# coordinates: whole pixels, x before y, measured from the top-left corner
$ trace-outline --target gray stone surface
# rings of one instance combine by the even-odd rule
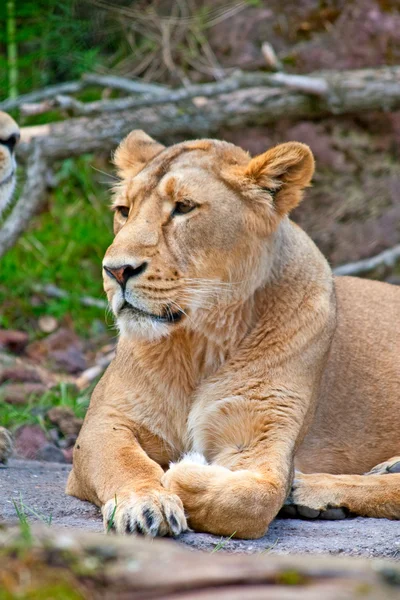
[[[318,520],[276,519],[271,525],[267,535],[258,540],[224,540],[221,551],[252,553],[268,552],[282,554],[308,553],[354,555],[370,557],[386,557],[400,559],[400,521],[392,521],[381,519],[348,519],[334,521]],[[45,520],[51,515],[53,524],[62,527],[84,529],[94,531],[102,531],[102,525],[100,511],[90,504],[64,495],[64,489],[70,466],[62,464],[31,461],[11,460],[7,469],[0,469],[0,522],[17,522],[13,499],[19,504],[21,498],[25,506],[41,514]],[[191,547],[210,552],[219,544],[221,538],[207,534],[187,533],[180,537],[179,541]],[[38,519],[33,515],[29,518],[34,521]],[[30,510],[26,509],[27,516]]]

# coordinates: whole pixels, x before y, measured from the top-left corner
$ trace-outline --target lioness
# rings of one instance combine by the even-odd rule
[[[358,515],[400,518],[400,396],[400,290],[387,284],[352,278],[333,278],[330,266],[308,236],[287,217],[312,179],[315,164],[309,147],[298,142],[285,143],[251,159],[247,152],[231,144],[210,139],[180,143],[167,149],[141,131],[133,131],[120,145],[114,158],[121,178],[113,203],[115,239],[106,252],[103,264],[105,290],[121,331],[116,357],[97,386],[74,451],[74,463],[66,492],[101,506],[105,521],[119,532],[175,536],[190,526],[195,530],[246,538],[262,536],[290,493],[295,469],[299,469],[291,491],[293,503],[320,510],[341,506]]]
[[[11,200],[15,186],[16,178],[16,165],[14,151],[19,139],[20,135],[18,126],[12,118],[4,112],[0,111],[0,216]],[[12,439],[10,434],[5,428],[0,426],[0,465],[6,463],[12,451]]]
[[[14,151],[20,137],[20,134],[18,126],[11,116],[4,112],[0,111],[0,216],[11,200],[14,191],[16,180],[16,164]]]

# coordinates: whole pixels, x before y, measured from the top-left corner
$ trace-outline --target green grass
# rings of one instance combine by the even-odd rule
[[[28,513],[44,523],[49,526],[52,524],[52,513],[48,516],[38,512],[33,509],[25,504],[22,499],[22,495],[20,494],[18,502],[14,499],[12,501],[20,523],[21,527],[29,527]]]
[[[23,425],[30,424],[35,424],[40,426],[45,430],[55,427],[48,422],[45,415],[47,411],[54,406],[66,406],[71,408],[77,417],[84,418],[89,403],[90,397],[96,382],[82,392],[77,392],[74,386],[69,386],[63,383],[39,397],[32,397],[27,399],[27,403],[23,405],[14,405],[4,402],[1,398],[1,386],[0,389],[0,404],[1,424],[12,431]]]
[[[63,162],[56,174],[58,185],[49,195],[47,208],[33,220],[29,229],[18,241],[16,245],[1,259],[0,288],[0,328],[18,328],[32,333],[32,337],[39,333],[36,320],[43,315],[51,315],[61,320],[69,315],[79,335],[91,337],[105,321],[105,310],[93,307],[83,307],[79,300],[81,296],[86,295],[105,299],[102,287],[101,264],[105,250],[112,240],[112,218],[108,208],[110,195],[108,183],[104,183],[107,177],[95,170],[93,156],[83,156],[76,160],[70,159]],[[53,284],[67,291],[71,296],[66,299],[54,299],[34,292],[35,284]]]
[[[234,531],[229,537],[225,538],[222,537],[218,543],[216,545],[211,552],[211,554],[216,553],[223,549],[226,544],[231,540],[236,533],[236,531]]]
[[[113,510],[111,516],[108,520],[107,525],[107,534],[109,534],[113,528],[115,524],[114,521],[117,508],[117,495],[115,495],[115,499],[114,500],[115,502]]]

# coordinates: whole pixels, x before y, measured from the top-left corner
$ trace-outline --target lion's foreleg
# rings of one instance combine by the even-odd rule
[[[163,477],[163,484],[181,498],[189,519],[189,524],[195,529],[221,535],[233,535],[243,538],[256,538],[262,536],[282,506],[289,491],[293,475],[293,458],[297,440],[302,429],[306,404],[310,400],[293,394],[279,395],[264,386],[257,398],[248,396],[236,396],[214,403],[209,411],[203,409],[203,418],[198,412],[198,435],[196,444],[196,430],[194,434],[196,447],[203,450],[210,464],[195,464],[188,458],[172,466]]]
[[[398,456],[376,466],[366,475],[341,475],[321,473],[307,474],[297,473],[294,481],[290,501],[296,506],[311,508],[314,512],[314,517],[329,518],[336,518],[335,509],[343,509],[351,513],[367,517],[400,519],[400,457]]]
[[[115,410],[93,413],[89,412],[74,449],[74,465],[67,486],[67,493],[92,502],[101,507],[106,530],[115,530],[120,533],[137,533],[151,536],[164,535],[177,535],[186,528],[186,521],[181,500],[174,494],[166,490],[161,484],[163,469],[146,454],[139,444],[135,436],[135,426],[131,421]]]

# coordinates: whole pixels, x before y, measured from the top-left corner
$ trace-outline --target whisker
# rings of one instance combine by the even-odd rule
[[[225,282],[213,279],[199,278],[184,278],[184,281],[196,284],[213,285],[217,285],[221,286],[228,287],[235,285],[239,285],[247,282],[250,280],[235,281]]]
[[[111,179],[115,180],[116,181],[120,181],[120,179],[119,178],[96,167],[92,165],[91,164],[91,168],[96,171],[104,175],[105,175]],[[109,183],[108,181],[107,183]]]
[[[171,299],[169,299],[169,303],[170,302],[177,307],[179,311],[183,313],[189,320],[192,324],[194,324],[192,319],[191,318],[187,313],[178,303]]]

